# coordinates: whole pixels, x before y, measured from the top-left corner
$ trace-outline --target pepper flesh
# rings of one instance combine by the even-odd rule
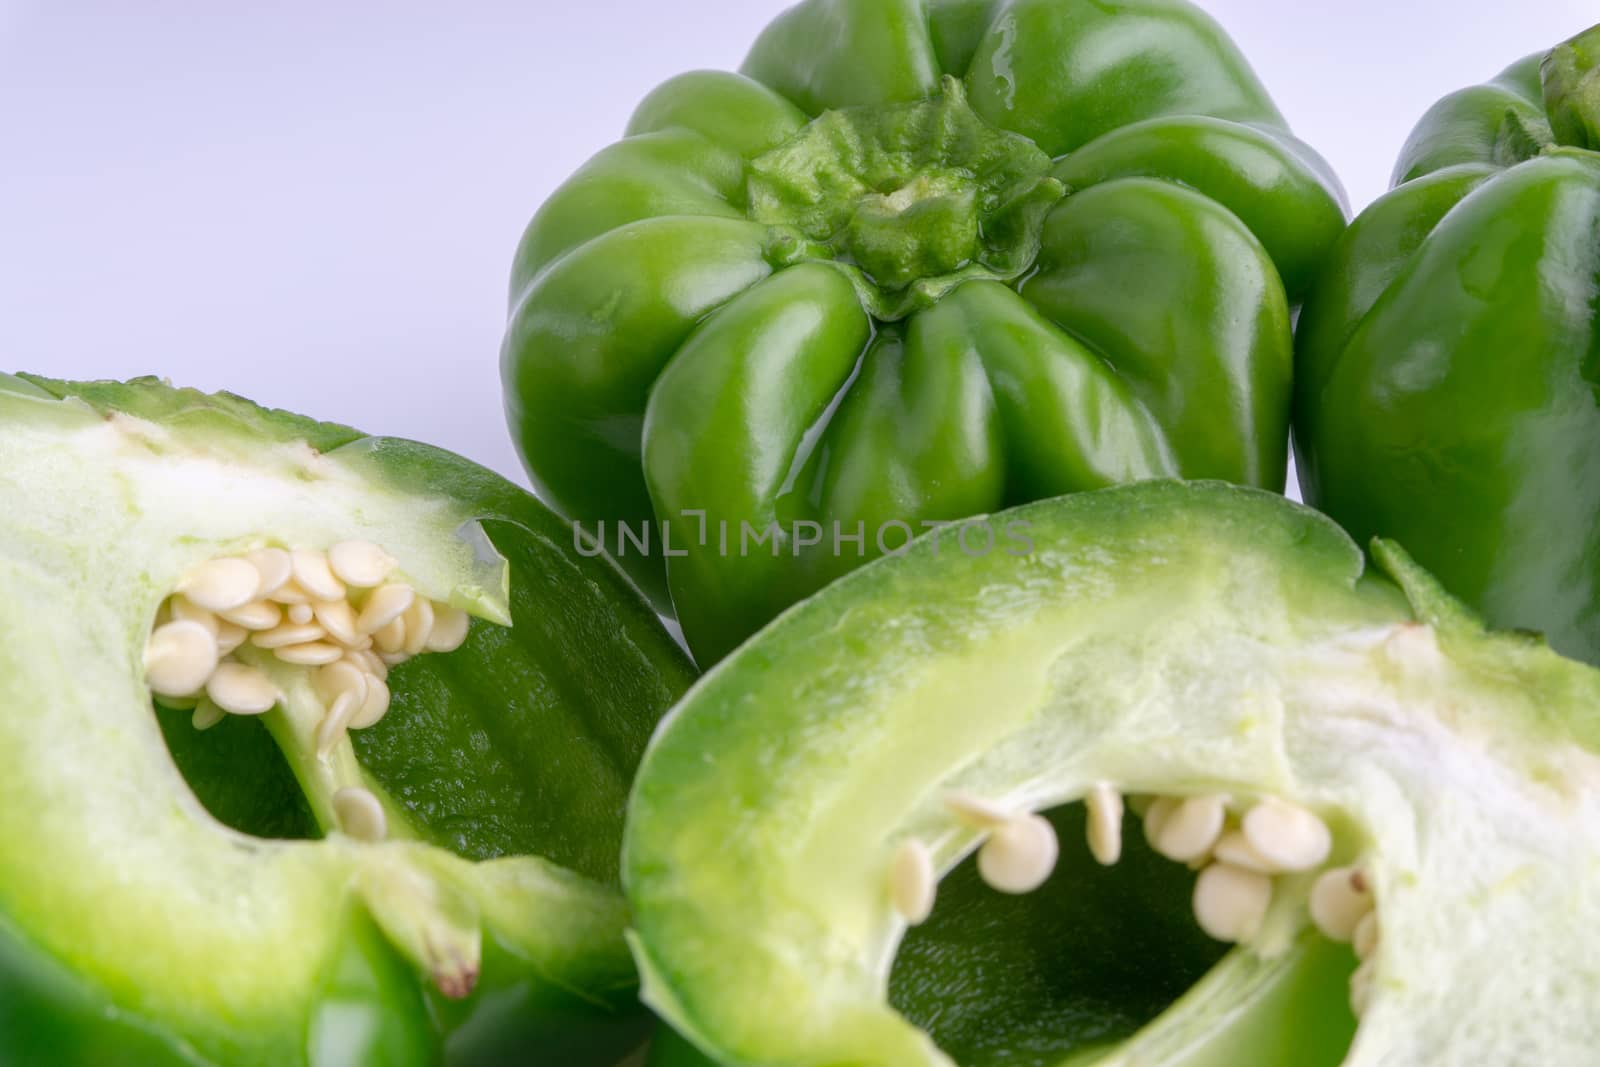
[[[1400,156],[1392,191],[1361,214],[1343,238],[1302,313],[1297,341],[1296,447],[1304,499],[1335,517],[1358,538],[1393,537],[1494,625],[1544,631],[1557,651],[1600,664],[1600,469],[1589,459],[1600,440],[1600,301],[1600,153],[1592,134],[1600,111],[1600,32],[1599,26],[1544,56],[1529,56],[1491,82],[1446,96],[1423,117]]]
[[[758,39],[740,73],[696,72],[670,80],[641,103],[623,140],[597,154],[538,210],[516,253],[502,363],[509,423],[540,495],[613,550],[662,610],[675,610],[697,659],[712,662],[788,605],[927,528],[1020,502],[1155,476],[1212,477],[1281,490],[1285,471],[1292,311],[1345,222],[1340,191],[1322,161],[1296,139],[1219,27],[1184,2],[1081,4],[1064,0],[807,0],[776,20]]]
[[[158,383],[71,383],[0,377],[0,625],[0,722],[9,759],[0,811],[10,814],[0,846],[0,1060],[51,1063],[407,1064],[493,1062],[552,1047],[573,1063],[611,1064],[649,1025],[636,1006],[615,881],[623,792],[651,725],[689,679],[687,662],[617,570],[571,553],[561,522],[516,487],[461,459],[416,443],[388,440]],[[337,758],[387,797],[392,839],[376,845],[322,830],[260,721],[235,718],[201,734],[186,711],[151,703],[138,666],[157,604],[196,563],[249,550],[262,537],[302,546],[334,544],[352,533],[387,544],[420,591],[483,616],[459,650],[411,659],[389,675],[395,701],[383,721],[340,743]]]

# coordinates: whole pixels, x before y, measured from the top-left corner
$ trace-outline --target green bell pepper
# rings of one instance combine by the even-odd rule
[[[573,553],[565,525],[526,492],[447,452],[156,383],[73,383],[0,375],[0,896],[0,1062],[11,1064],[401,1065],[542,1062],[608,1067],[648,1032],[625,943],[617,861],[627,786],[652,726],[693,676],[686,658],[618,569]]]
[[[1600,441],[1600,302],[1600,26],[1549,52],[1523,60],[1489,83],[1451,94],[1426,113],[1400,156],[1393,190],[1361,214],[1344,237],[1304,309],[1298,333],[1296,445],[1304,497],[1361,537],[1397,538],[1450,589],[1499,626],[1538,629],[1563,653],[1600,664],[1600,466],[1591,459]]]
[[[1281,490],[1285,474],[1292,359],[1289,317],[1346,222],[1341,191],[1322,161],[1295,138],[1225,33],[1185,1],[807,0],[777,19],[758,39],[740,73],[701,71],[673,78],[642,101],[623,140],[600,152],[540,207],[516,251],[502,364],[509,421],[538,492],[614,553],[663,611],[674,610],[699,661],[712,662],[781,610],[874,556],[900,551],[914,533],[1020,502],[1156,476],[1210,477]]]
[[[704,676],[657,730],[634,785],[623,853],[644,997],[699,1053],[672,1046],[659,1062],[799,1067],[1285,1067],[1457,1067],[1486,1064],[1586,1067],[1600,1041],[1600,896],[1591,889],[1600,855],[1600,670],[1560,657],[1528,634],[1490,632],[1392,543],[1374,544],[1377,566],[1327,517],[1268,493],[1215,483],[1148,482],[1023,506],[1003,518],[1027,524],[1035,549],[1025,558],[939,553],[930,538],[841,580],[784,615]],[[1165,922],[1176,882],[1181,918],[1229,945],[1225,956],[1174,1001],[1170,983],[1197,962]],[[1133,880],[1119,896],[1082,879],[1088,853]],[[1118,852],[1118,812],[1140,810],[1149,850],[1124,828]],[[1142,1006],[1126,977],[1141,966],[1151,976]],[[1080,956],[1100,936],[1109,950]]]

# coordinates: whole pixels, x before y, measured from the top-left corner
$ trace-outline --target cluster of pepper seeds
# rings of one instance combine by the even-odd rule
[[[1333,836],[1321,818],[1306,809],[1274,797],[1241,807],[1222,794],[1139,798],[1146,838],[1155,852],[1199,871],[1191,904],[1200,927],[1211,937],[1228,942],[1247,942],[1259,932],[1271,905],[1275,876],[1313,871],[1328,861]],[[953,792],[945,797],[946,808],[960,821],[985,833],[976,858],[980,876],[996,891],[1018,894],[1034,891],[1048,879],[1060,852],[1052,825],[1037,813],[1012,811],[973,795]],[[1351,1007],[1359,1017],[1370,996],[1378,930],[1375,902],[1363,870],[1343,867],[1324,871],[1314,883],[1308,904],[1312,922],[1327,938],[1352,945],[1361,963],[1351,979]],[[888,873],[891,903],[907,924],[920,924],[932,913],[937,881],[930,850],[920,840],[908,839],[897,850]],[[1085,797],[1088,845],[1097,862],[1109,866],[1120,859],[1124,797],[1112,786],[1100,782]]]
[[[325,759],[348,729],[361,729],[377,723],[389,708],[388,668],[422,652],[450,652],[464,643],[470,623],[465,612],[418,595],[410,585],[389,579],[398,562],[376,544],[360,540],[341,542],[328,550],[261,548],[241,556],[212,559],[190,570],[161,606],[143,658],[147,685],[169,705],[193,708],[193,726],[205,730],[229,714],[258,716],[284,698],[266,672],[239,659],[240,650],[253,649],[287,663],[315,670],[314,685],[327,710],[316,732],[317,755]],[[345,789],[334,801],[341,820],[382,836],[372,825],[376,798],[365,790]]]

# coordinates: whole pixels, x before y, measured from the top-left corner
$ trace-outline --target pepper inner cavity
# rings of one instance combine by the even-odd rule
[[[1057,1062],[1089,1048],[1131,1037],[1160,1016],[1214,968],[1226,950],[1196,927],[1189,907],[1187,879],[1145,845],[1136,819],[1128,813],[1118,836],[1123,848],[1115,865],[1101,865],[1080,843],[1089,835],[1087,803],[1067,803],[1031,813],[1049,822],[1060,847],[1054,872],[1038,889],[1022,894],[997,892],[982,875],[976,850],[947,871],[951,833],[973,838],[953,816],[939,828],[893,840],[882,859],[891,866],[897,849],[907,847],[909,871],[916,840],[933,853],[926,870],[929,887],[936,883],[937,903],[924,922],[910,923],[895,944],[888,985],[889,1006],[922,1030],[954,1062],[969,1067],[1006,1067],[1021,1062]],[[1015,805],[991,805],[1009,815]]]
[[[347,731],[372,727],[390,708],[389,668],[419,654],[454,651],[466,640],[470,619],[461,609],[427,599],[394,574],[399,562],[373,542],[350,539],[327,549],[264,547],[242,554],[211,559],[190,569],[161,603],[144,654],[145,681],[166,707],[190,710],[193,727],[205,731],[229,715],[261,716],[290,763],[321,824],[361,839],[379,841],[390,833],[381,802],[365,782],[348,741]]]
[[[1101,866],[1116,865],[1123,852],[1122,830],[1125,805],[1141,816],[1146,844],[1158,855],[1197,871],[1190,907],[1199,926],[1213,940],[1248,944],[1260,934],[1285,878],[1320,872],[1310,886],[1305,905],[1310,922],[1328,939],[1352,945],[1359,964],[1350,980],[1350,1007],[1359,1018],[1371,996],[1379,937],[1378,917],[1370,877],[1360,865],[1329,867],[1334,838],[1325,820],[1310,810],[1276,796],[1242,801],[1222,793],[1126,797],[1110,783],[1095,784],[1084,797],[1087,847]],[[977,872],[989,888],[1005,894],[1031,894],[1049,878],[1061,853],[1052,824],[1041,815],[966,793],[954,792],[944,796],[944,807],[957,822],[983,833],[977,852]],[[913,837],[898,844],[888,872],[889,900],[908,927],[924,923],[933,912],[938,883],[930,848]]]

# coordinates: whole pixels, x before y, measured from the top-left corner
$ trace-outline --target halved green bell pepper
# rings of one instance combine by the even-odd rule
[[[1326,516],[1271,494],[1222,484],[1149,482],[1028,505],[995,519],[1027,525],[1034,549],[1024,557],[938,553],[930,538],[840,580],[783,616],[702,677],[655,734],[633,788],[623,866],[645,999],[699,1052],[669,1051],[660,1062],[799,1067],[1286,1067],[1458,1067],[1497,1064],[1586,1067],[1600,1041],[1600,893],[1600,670],[1560,657],[1528,634],[1491,632],[1391,542],[1373,545],[1377,566]],[[1194,921],[1235,944],[1164,1012],[1142,1019],[1123,976],[1145,967],[1146,1012],[1197,962],[1160,902],[1174,882],[1193,895]],[[1122,859],[1103,851],[1122,795],[1167,861],[1156,862],[1125,829]],[[1091,849],[1125,870],[1121,896],[1104,893],[1080,875]],[[1015,859],[1070,870],[1018,885],[993,873]],[[1099,938],[1123,951],[1079,956]]]
[[[154,382],[78,383],[0,376],[0,956],[0,1062],[65,1064],[389,1065],[542,1062],[609,1067],[647,1032],[625,944],[617,862],[626,789],[651,728],[693,676],[689,663],[618,569],[574,554],[565,525],[528,494],[456,455]],[[279,687],[264,716],[228,715],[212,726],[192,699],[153,698],[152,626],[178,603],[167,596],[207,561],[274,546],[315,552],[354,537],[384,547],[418,598],[480,616],[457,649],[373,661],[393,700],[377,724],[323,738],[318,726],[332,717],[306,671],[250,638],[236,649]],[[384,830],[347,820],[339,791],[349,788],[377,803]],[[301,638],[305,662],[322,662],[328,639]],[[230,701],[209,683],[201,700]]]
[[[714,661],[790,603],[929,528],[1019,502],[1155,476],[1212,477],[1281,490],[1285,473],[1291,365],[1290,314],[1346,222],[1339,187],[1321,160],[1294,137],[1235,47],[1213,22],[1183,1],[1083,3],[1058,0],[805,0],[767,28],[738,73],[700,71],[669,80],[641,103],[623,140],[598,153],[539,209],[516,252],[502,366],[510,424],[537,490],[611,550],[663,610],[675,610],[697,659]]]
[[[1296,442],[1304,496],[1361,538],[1378,535],[1400,540],[1453,591],[1500,626],[1539,629],[1563,653],[1600,663],[1600,467],[1593,459],[1600,441],[1600,104],[1600,31],[1600,26],[1549,52],[1519,61],[1492,82],[1448,95],[1425,115],[1401,153],[1392,190],[1354,221],[1305,307],[1298,332]]]

